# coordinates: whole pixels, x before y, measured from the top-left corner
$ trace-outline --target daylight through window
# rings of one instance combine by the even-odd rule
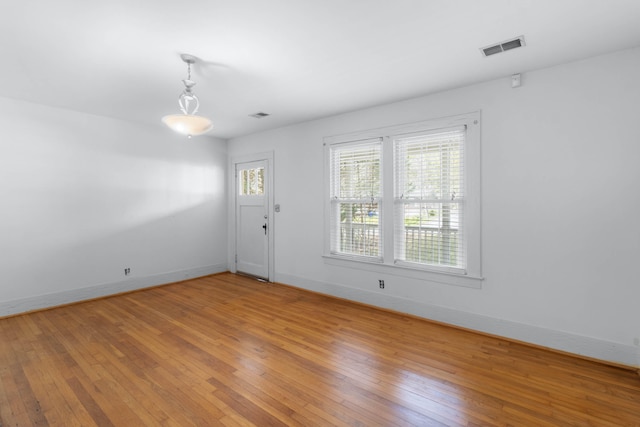
[[[381,139],[370,141],[362,141],[337,145],[331,150],[332,173],[331,178],[331,212],[332,234],[332,252],[345,254],[367,256],[377,258],[381,256],[381,246],[379,215],[380,211],[381,181]]]
[[[395,193],[394,204],[395,242],[394,249],[396,261],[465,269],[466,265],[464,230],[464,147],[466,127],[431,133],[423,133],[407,137],[401,137],[394,140],[394,178]]]
[[[327,256],[348,260],[370,262],[396,267],[480,277],[480,151],[479,112],[464,115],[386,128],[348,135],[325,138],[328,180],[327,208]]]

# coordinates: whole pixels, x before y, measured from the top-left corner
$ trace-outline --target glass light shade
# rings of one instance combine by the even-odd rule
[[[177,132],[189,136],[196,136],[201,135],[211,130],[213,127],[212,121],[205,117],[188,114],[175,114],[171,115],[163,116],[162,120],[168,127]]]

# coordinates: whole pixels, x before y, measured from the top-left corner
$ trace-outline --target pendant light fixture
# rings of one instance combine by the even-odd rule
[[[196,83],[191,78],[191,65],[195,63],[196,59],[193,55],[181,54],[181,59],[187,64],[188,70],[187,79],[182,80],[185,88],[178,99],[178,104],[182,114],[176,114],[164,116],[162,120],[168,127],[177,132],[188,136],[189,137],[201,135],[209,131],[213,128],[213,124],[208,118],[196,115],[199,108],[199,100],[192,90]]]

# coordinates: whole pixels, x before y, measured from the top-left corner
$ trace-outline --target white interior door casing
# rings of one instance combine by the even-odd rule
[[[235,253],[235,265],[236,271],[270,280],[270,238],[271,234],[270,205],[270,186],[268,160],[263,160],[235,163],[235,240],[236,244]]]

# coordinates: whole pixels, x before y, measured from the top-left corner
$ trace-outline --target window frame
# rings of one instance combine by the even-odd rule
[[[458,115],[343,134],[324,137],[324,162],[325,184],[324,201],[325,208],[324,241],[324,259],[327,264],[378,272],[466,287],[480,288],[482,281],[481,236],[481,147],[480,110]],[[465,270],[408,262],[397,262],[394,252],[395,214],[395,200],[394,139],[422,132],[429,133],[442,129],[454,128],[466,125],[465,145],[463,150],[464,166],[464,203],[465,209],[464,222],[466,250],[466,266]],[[335,145],[377,138],[382,138],[382,152],[381,175],[382,187],[380,221],[380,236],[383,240],[381,251],[381,259],[335,253],[331,253],[331,224],[330,219],[332,204],[330,200],[331,148]]]
[[[466,275],[466,266],[449,266],[442,264],[430,264],[401,259],[400,253],[398,253],[398,240],[403,238],[395,232],[402,228],[404,234],[405,225],[404,223],[405,217],[399,218],[399,213],[404,206],[414,204],[440,204],[444,205],[447,198],[441,197],[437,199],[429,199],[422,197],[410,196],[407,200],[402,197],[398,197],[398,192],[401,191],[400,184],[400,177],[406,170],[403,164],[398,159],[398,148],[400,141],[418,137],[424,139],[444,133],[464,131],[465,137],[465,141],[460,150],[463,157],[462,168],[459,172],[462,183],[462,197],[448,204],[462,205],[463,223],[458,226],[459,231],[463,229],[461,247],[466,248],[466,234],[464,219],[464,214],[466,211],[466,195],[464,189],[466,175],[464,171],[465,161],[464,157],[466,146],[467,125],[463,126],[439,128],[389,136],[393,149],[393,164],[394,168],[393,173],[394,193],[393,197],[394,207],[394,216],[393,220],[394,232],[394,263],[400,266],[406,266],[416,268],[429,268],[427,269]],[[463,256],[466,261],[466,251],[465,249]],[[443,231],[439,226],[436,230]]]
[[[372,194],[365,197],[347,197],[343,198],[337,195],[340,193],[340,174],[330,174],[329,177],[330,192],[329,197],[330,211],[329,218],[330,242],[329,253],[336,256],[354,258],[374,262],[382,262],[383,254],[383,248],[378,244],[378,255],[367,255],[343,252],[339,252],[336,248],[339,244],[340,237],[338,233],[333,232],[332,224],[340,215],[340,206],[343,204],[377,204],[379,211],[380,211],[383,205],[383,164],[378,160],[379,170],[379,187],[377,190],[377,195]],[[334,161],[334,157],[331,150],[334,146],[339,151],[349,151],[354,152],[361,148],[372,148],[377,146],[378,156],[381,161],[382,157],[382,148],[383,146],[381,138],[375,138],[362,140],[336,143],[331,145],[329,149],[329,171],[332,171],[331,165]],[[378,222],[378,238],[382,238],[383,229],[381,212],[379,212]],[[366,224],[361,224],[364,232],[366,229]],[[349,147],[353,147],[350,151]]]

